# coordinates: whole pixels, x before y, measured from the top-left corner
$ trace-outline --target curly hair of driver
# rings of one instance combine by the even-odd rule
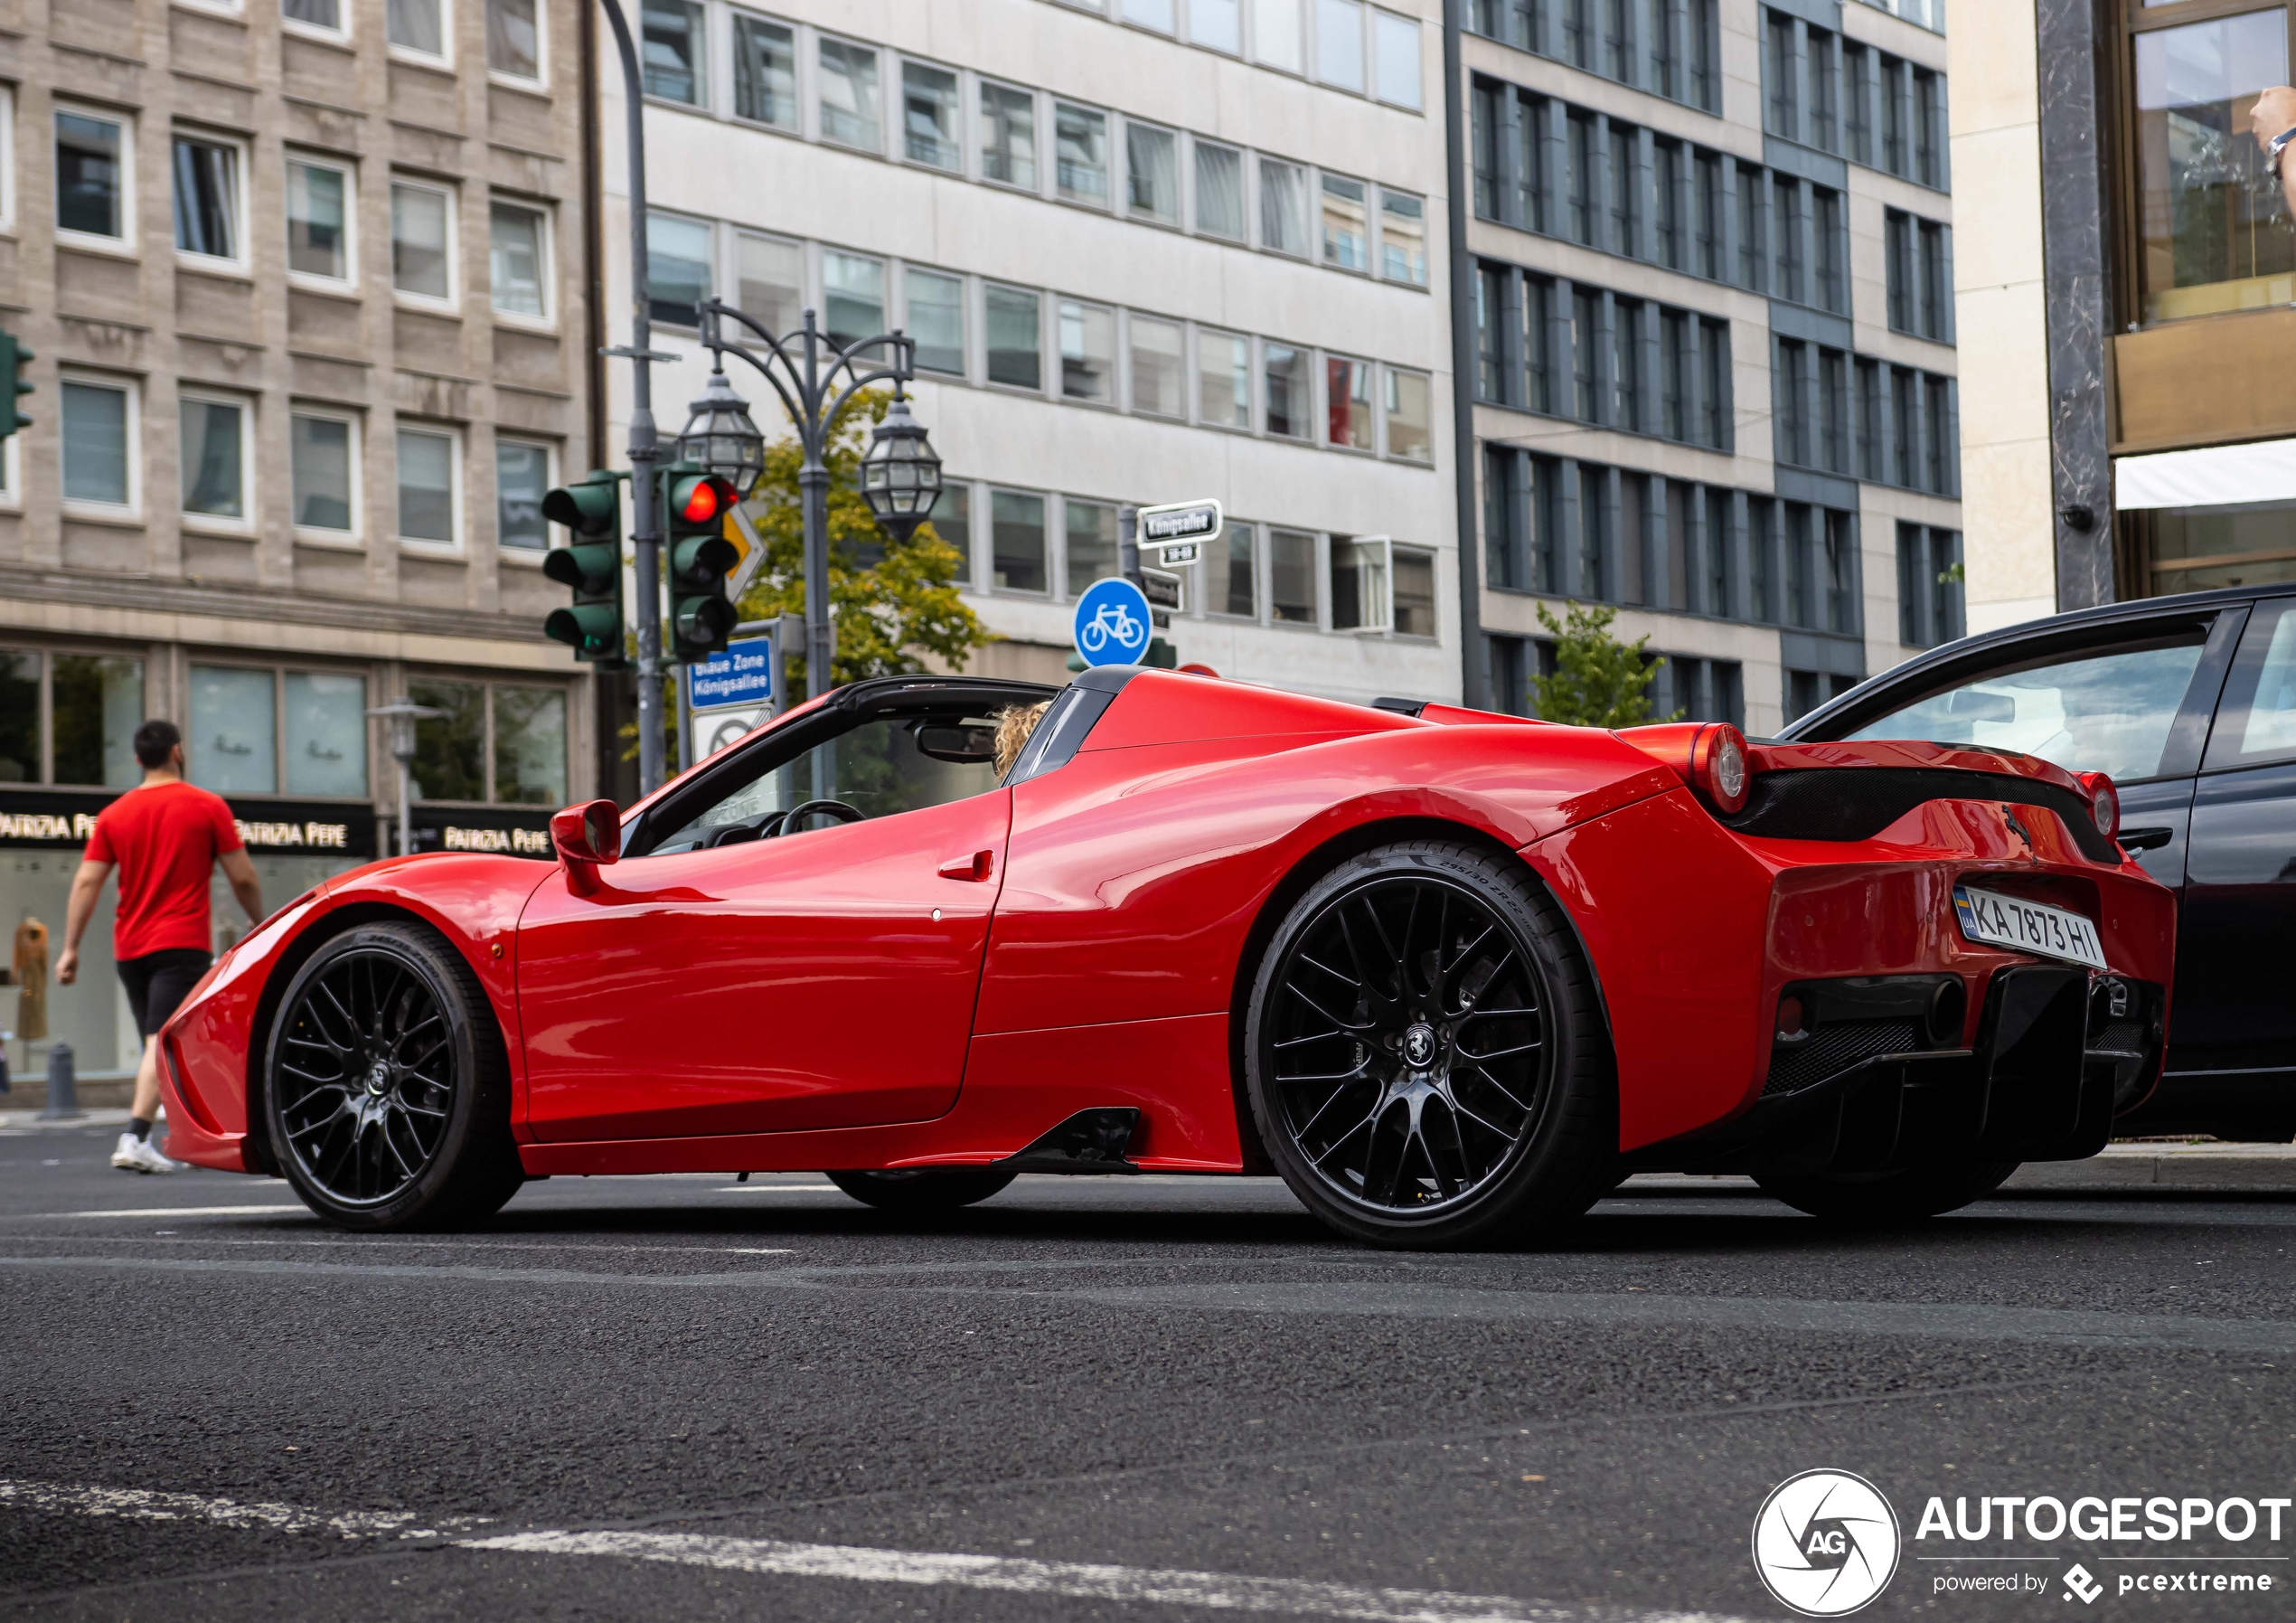
[[[1029,705],[1013,705],[998,712],[995,716],[994,766],[1000,778],[1009,773],[1032,732],[1049,708],[1049,700]]]

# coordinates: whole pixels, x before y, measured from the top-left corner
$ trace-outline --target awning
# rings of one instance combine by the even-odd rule
[[[2115,506],[2122,510],[2211,506],[2296,500],[2296,439],[2279,440],[2119,458],[2114,460]]]

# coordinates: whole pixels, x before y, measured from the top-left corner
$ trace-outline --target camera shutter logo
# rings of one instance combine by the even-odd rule
[[[1851,1473],[1814,1469],[1791,1477],[1773,1489],[1756,1514],[1751,1548],[1757,1573],[1776,1600],[1804,1616],[1839,1618],[1860,1609],[1880,1594],[1896,1571],[1900,1557],[1900,1529],[1893,1508],[1874,1485]]]

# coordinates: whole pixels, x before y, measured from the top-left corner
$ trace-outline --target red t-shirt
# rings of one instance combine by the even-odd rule
[[[183,781],[142,786],[122,795],[99,815],[85,853],[87,860],[118,863],[118,899],[114,929],[114,958],[126,960],[172,948],[212,950],[209,902],[211,873],[219,855],[243,848],[232,814],[223,798]]]

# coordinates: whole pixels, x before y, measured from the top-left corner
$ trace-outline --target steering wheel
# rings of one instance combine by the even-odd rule
[[[833,816],[841,823],[854,823],[866,819],[866,814],[847,803],[833,799],[814,799],[801,803],[782,816],[777,826],[762,831],[759,837],[773,837],[797,832],[802,822],[809,816],[818,815]]]

